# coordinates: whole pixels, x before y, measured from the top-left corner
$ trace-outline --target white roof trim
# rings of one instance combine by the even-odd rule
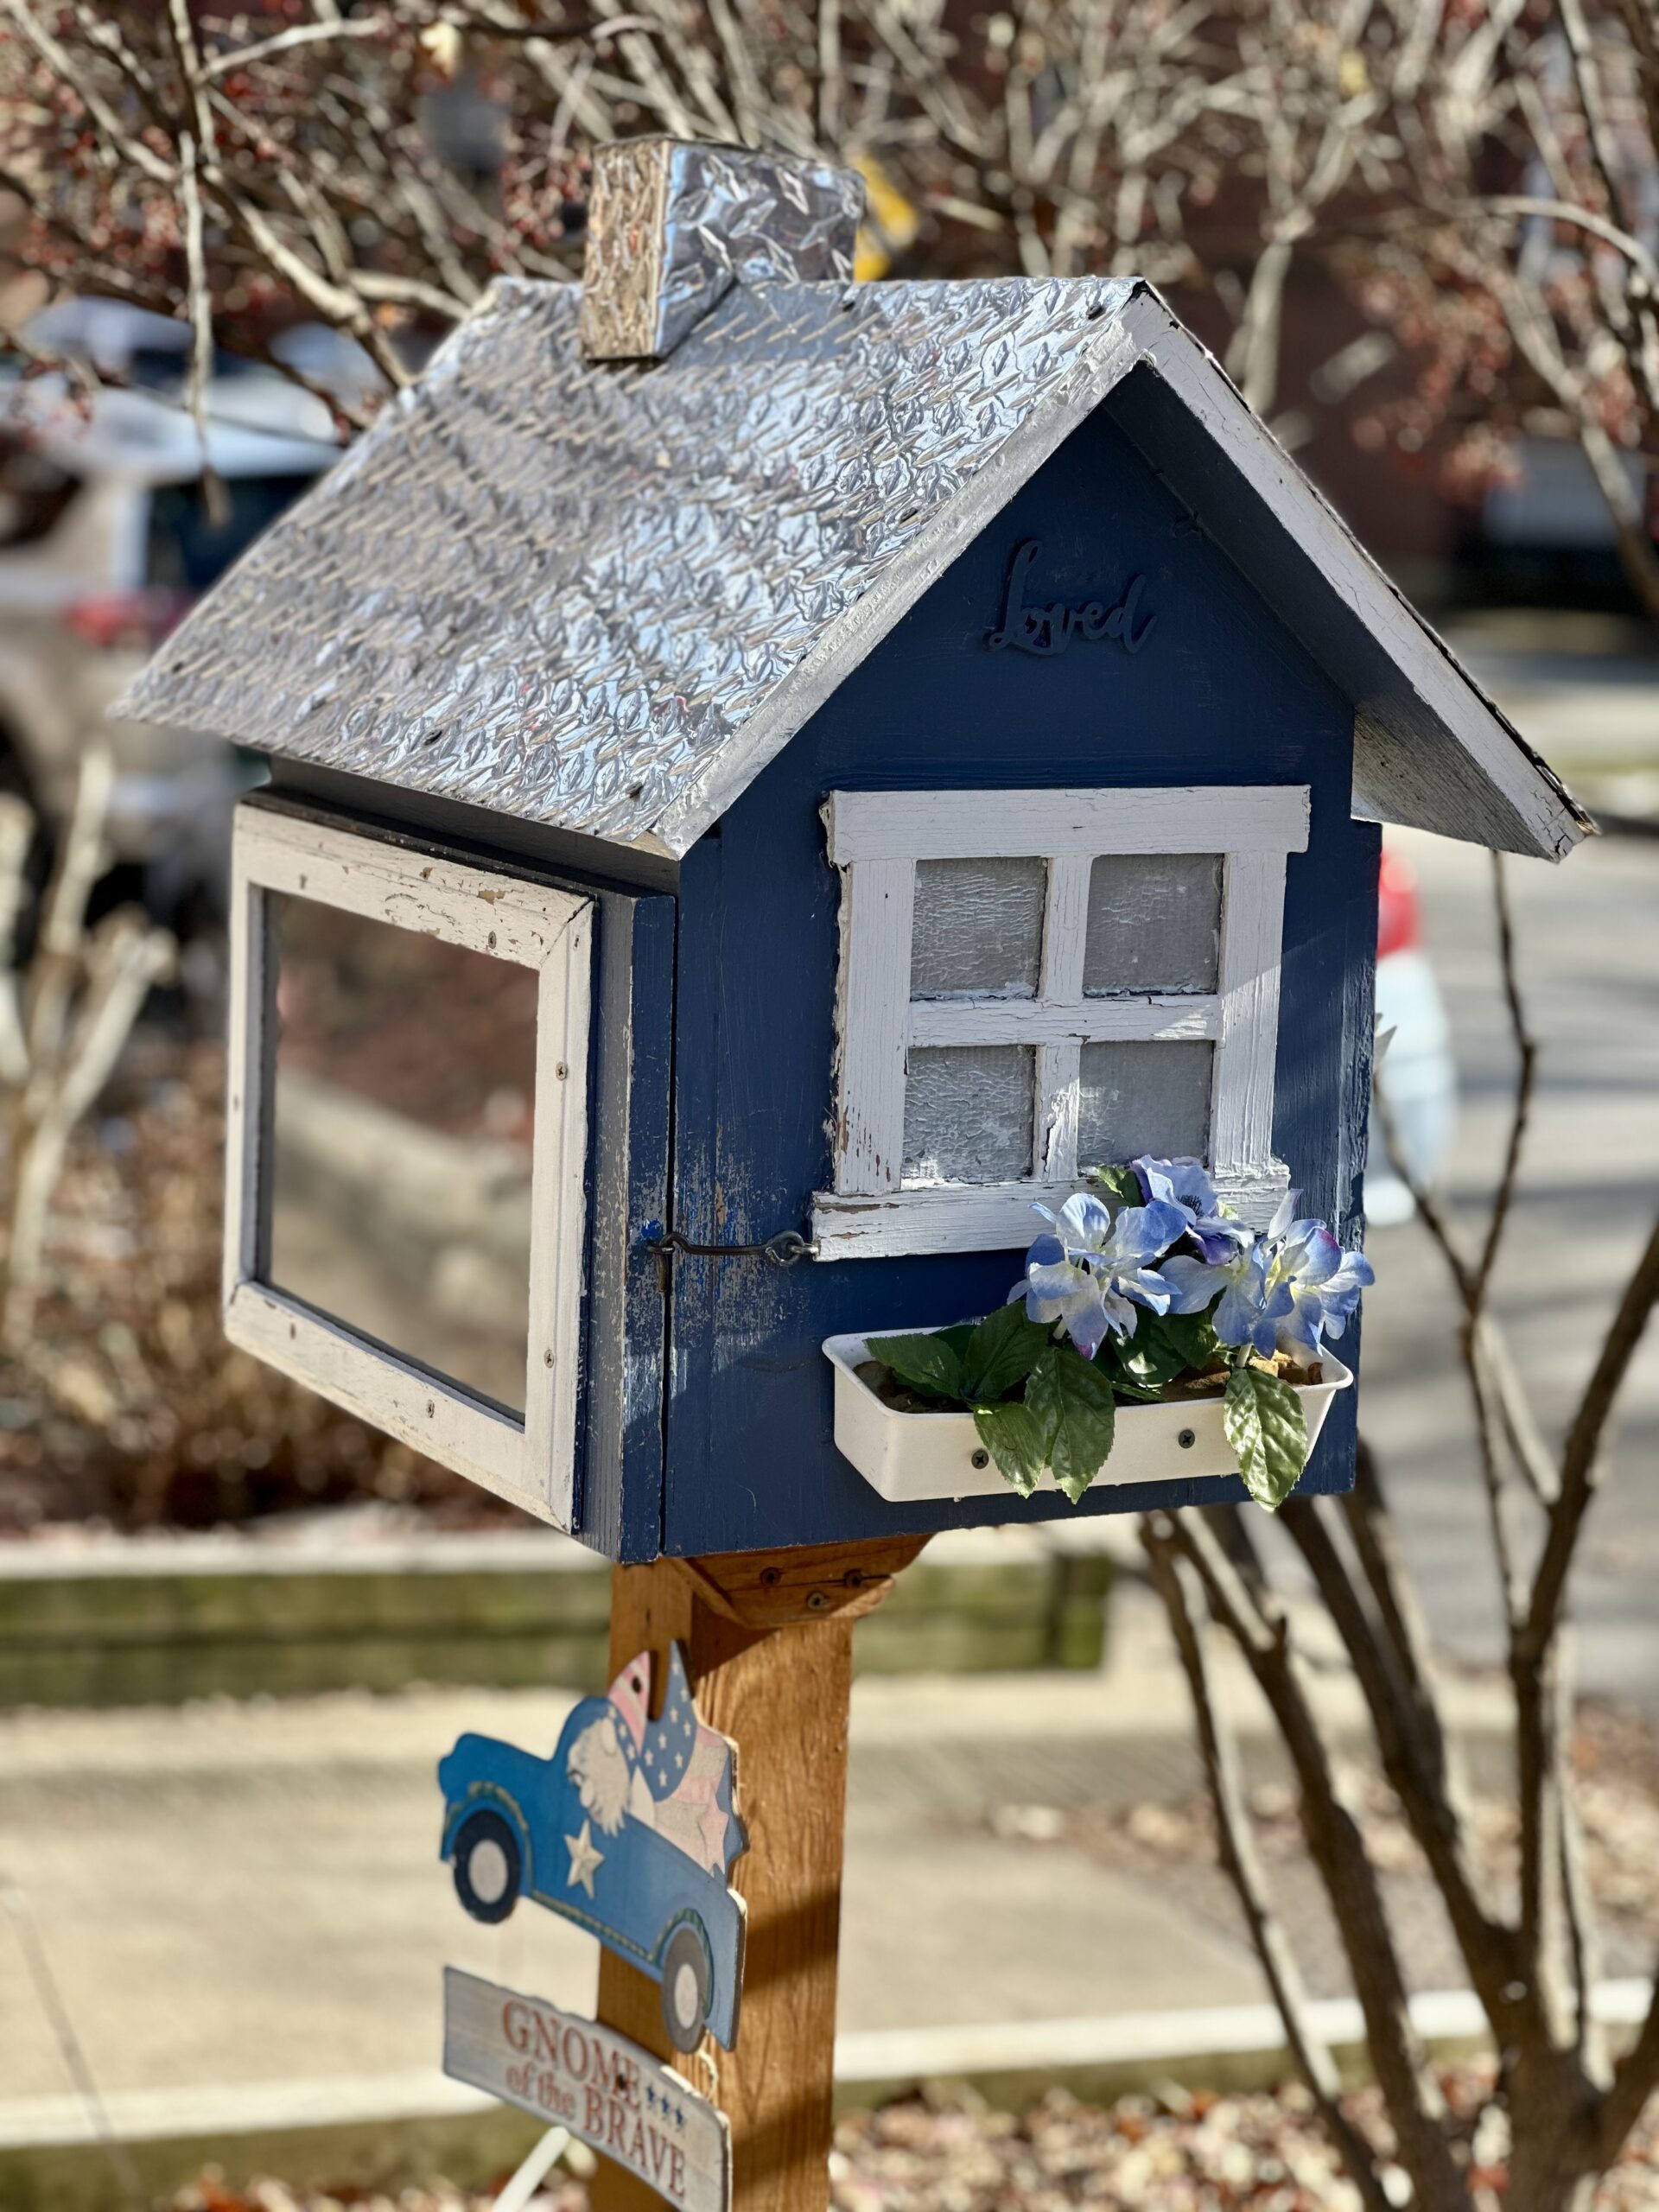
[[[1185,329],[1157,296],[1147,291],[1130,302],[1122,319],[1139,340],[1137,357],[1153,363],[1241,474],[1280,518],[1437,719],[1554,858],[1562,857],[1586,835],[1586,828],[1517,733],[1289,457],[1212,358]],[[1361,815],[1360,762],[1356,757],[1354,808]]]

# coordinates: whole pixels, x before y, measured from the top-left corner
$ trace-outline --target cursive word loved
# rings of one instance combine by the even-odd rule
[[[1027,603],[1024,594],[1029,574],[1040,552],[1039,542],[1028,541],[1018,546],[1010,566],[1001,626],[986,632],[985,643],[992,651],[1009,648],[1041,657],[1065,652],[1075,636],[1090,641],[1112,639],[1130,654],[1138,652],[1154,626],[1157,616],[1148,613],[1136,624],[1144,581],[1138,574],[1131,579],[1120,601],[1109,609],[1096,601],[1074,608],[1058,602],[1047,605]]]

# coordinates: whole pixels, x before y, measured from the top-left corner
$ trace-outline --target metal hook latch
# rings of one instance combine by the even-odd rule
[[[779,1268],[790,1268],[806,1259],[817,1259],[819,1245],[794,1230],[785,1230],[762,1242],[740,1244],[702,1243],[691,1241],[677,1230],[669,1230],[645,1238],[643,1247],[656,1257],[662,1291],[666,1294],[670,1287],[674,1254],[702,1257],[757,1257]]]

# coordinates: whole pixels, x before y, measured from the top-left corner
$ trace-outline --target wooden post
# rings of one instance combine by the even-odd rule
[[[729,2053],[704,2038],[714,2069],[672,2050],[664,2031],[658,1986],[607,1949],[601,1953],[598,2018],[671,2062],[731,2119],[734,2212],[825,2212],[830,2141],[834,2030],[853,1627],[879,1601],[926,1539],[910,1538],[854,1545],[745,1554],[613,1569],[610,1649],[612,1677],[639,1652],[681,1642],[702,1719],[737,1744],[736,1803],[749,1831],[749,1848],[733,1868],[733,1885],[747,1901],[747,1956],[736,2049]],[[661,2212],[660,2202],[636,2179],[601,2157],[592,2191],[595,2212]]]

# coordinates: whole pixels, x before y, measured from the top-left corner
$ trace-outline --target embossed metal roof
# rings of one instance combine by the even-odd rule
[[[1274,521],[1310,555],[1332,618],[1314,646],[1358,708],[1355,810],[1555,857],[1588,826],[1569,797],[1369,561],[1155,294],[1133,282],[1005,280],[920,284],[774,283],[733,289],[662,362],[590,364],[578,350],[575,288],[504,280],[442,348],[425,373],[213,589],[143,671],[118,712],[211,730],[275,753],[658,852],[683,854],[1069,433],[1138,362],[1150,363]]]

